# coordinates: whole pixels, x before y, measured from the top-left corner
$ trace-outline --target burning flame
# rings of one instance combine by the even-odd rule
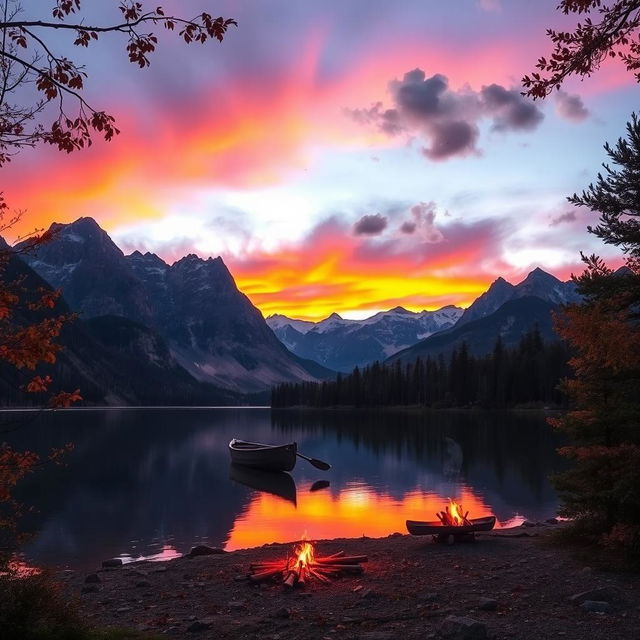
[[[314,547],[309,541],[303,541],[294,548],[294,553],[296,558],[295,565],[300,568],[310,566],[314,561]]]
[[[453,500],[449,498],[449,506],[448,508],[451,518],[457,526],[462,526],[464,523],[464,513],[461,505],[457,503]]]

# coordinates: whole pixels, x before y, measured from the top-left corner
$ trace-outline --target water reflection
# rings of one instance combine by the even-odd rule
[[[557,466],[556,443],[541,415],[381,413],[349,412],[305,413],[242,409],[198,410],[165,409],[118,411],[76,411],[45,414],[27,428],[12,434],[14,445],[43,451],[70,441],[76,444],[64,467],[49,467],[23,484],[21,494],[25,502],[37,508],[26,523],[36,536],[26,550],[28,559],[41,563],[75,567],[92,567],[106,557],[169,557],[198,544],[224,545],[228,549],[296,539],[306,530],[310,537],[376,536],[404,530],[404,519],[432,520],[449,496],[462,502],[474,518],[493,513],[503,522],[519,514],[536,520],[554,515],[557,501],[546,476]],[[332,469],[324,474],[301,460],[289,477],[264,484],[264,478],[230,469],[227,445],[232,437],[274,443],[296,440],[304,452],[332,463]]]
[[[230,479],[252,489],[277,496],[282,499],[291,502],[295,508],[297,501],[297,494],[296,485],[291,475],[282,471],[269,471],[246,467],[235,464],[230,464],[230,468],[229,475]]]

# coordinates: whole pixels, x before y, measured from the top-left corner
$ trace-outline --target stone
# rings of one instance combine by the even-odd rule
[[[523,527],[531,528],[536,526],[536,523],[532,521],[528,520],[526,520],[520,525]]]
[[[290,618],[291,614],[291,610],[285,607],[282,607],[276,611],[273,615],[273,617],[282,619],[286,619]]]
[[[359,594],[362,599],[366,599],[375,597],[377,595],[373,590],[369,588],[366,588],[359,592]]]
[[[481,597],[479,603],[479,609],[486,611],[492,611],[496,610],[498,605],[497,600],[490,598],[485,597]]]
[[[212,621],[204,620],[197,620],[187,627],[187,632],[199,632],[211,629],[213,625]]]
[[[147,580],[139,580],[141,581],[137,581],[135,585],[137,589],[138,588],[146,588],[151,587],[151,583]]]
[[[418,596],[418,600],[422,602],[433,602],[437,601],[440,597],[439,593],[434,592],[430,592],[430,593],[423,594]]]
[[[557,518],[553,517],[545,520],[546,523],[549,524],[556,525],[560,522],[559,521]]]
[[[439,630],[440,635],[451,640],[485,640],[487,637],[487,630],[485,625],[475,620],[468,617],[449,615],[443,622]]]
[[[215,547],[211,547],[204,545],[197,545],[192,548],[187,557],[191,558],[199,556],[213,555],[218,554],[222,554],[226,552],[223,549]]]
[[[603,586],[576,594],[573,595],[568,599],[572,602],[579,605],[586,601],[594,601],[612,603],[621,603],[624,599],[624,595],[621,589],[614,586]]]
[[[102,562],[102,567],[105,568],[109,568],[120,567],[124,564],[123,563],[122,559],[118,558],[111,558],[113,559],[109,559]]]
[[[585,600],[580,605],[583,610],[590,612],[603,613],[607,613],[611,612],[612,608],[611,604],[607,602],[603,601]]]
[[[245,608],[245,603],[241,601],[230,601],[228,604],[229,608],[234,609],[241,609]]]
[[[91,574],[89,574],[85,579],[85,584],[93,584],[102,582],[101,578],[95,573]]]
[[[82,587],[81,594],[95,593],[99,592],[99,587],[95,584],[90,584]]]
[[[120,607],[115,611],[118,613],[126,613],[132,610],[132,607],[124,606]]]

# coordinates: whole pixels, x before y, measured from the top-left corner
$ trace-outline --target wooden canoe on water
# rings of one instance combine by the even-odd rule
[[[471,525],[451,526],[445,526],[439,521],[420,521],[406,520],[407,529],[411,535],[419,536],[422,535],[459,535],[492,530],[496,522],[496,516],[488,516],[483,518],[471,519]]]
[[[295,442],[282,445],[271,445],[245,441],[236,439],[232,439],[229,444],[231,460],[234,464],[271,471],[290,471],[295,467],[297,456],[297,445]]]

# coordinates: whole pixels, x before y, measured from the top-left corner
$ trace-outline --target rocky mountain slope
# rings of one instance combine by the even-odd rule
[[[200,404],[204,405],[235,404],[243,400],[240,395],[197,380],[181,367],[171,355],[165,341],[149,328],[122,317],[123,316],[98,316],[86,321],[79,319],[66,324],[58,341],[63,347],[54,364],[39,366],[36,373],[51,375],[54,381],[52,391],[80,389],[84,405],[179,405]],[[35,372],[0,365],[0,406],[43,405],[47,400],[46,394],[26,394],[20,389]],[[19,258],[13,257],[5,268],[3,277],[10,281],[20,279],[28,290],[45,289],[50,285]],[[56,315],[69,312],[69,308],[64,298],[60,298],[50,314]],[[34,320],[26,315],[15,320],[26,323]]]
[[[106,315],[123,317],[155,332],[167,343],[170,356],[197,380],[238,392],[253,392],[262,390],[277,382],[319,379],[331,373],[290,353],[268,327],[261,314],[239,290],[221,258],[205,260],[191,254],[169,266],[155,254],[136,252],[126,257],[92,218],[81,218],[68,225],[53,224],[54,238],[25,259],[54,288],[60,288],[72,309],[78,311],[84,320]]]
[[[572,281],[563,282],[537,267],[520,283],[513,285],[501,278],[494,281],[487,291],[477,298],[466,310],[456,325],[393,355],[387,362],[411,361],[419,357],[436,356],[441,353],[447,356],[465,341],[471,352],[477,355],[489,353],[493,348],[499,335],[506,347],[516,345],[525,333],[537,325],[543,339],[548,340],[558,339],[552,327],[552,311],[557,310],[561,304],[579,302],[581,298]]]

